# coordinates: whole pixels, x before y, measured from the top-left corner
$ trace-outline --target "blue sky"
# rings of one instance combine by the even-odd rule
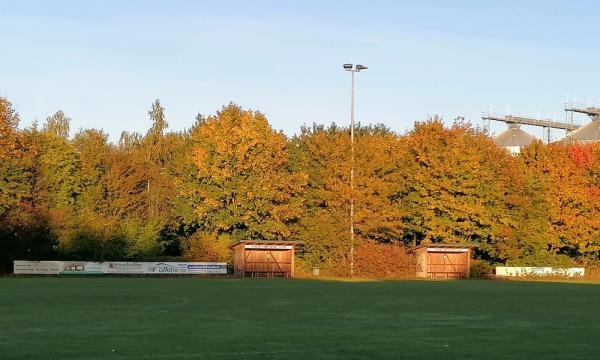
[[[103,128],[115,141],[124,129],[145,132],[149,125],[147,113],[152,101],[158,97],[166,108],[171,129],[179,130],[191,126],[196,113],[211,114],[230,101],[265,113],[274,127],[291,135],[297,132],[302,124],[335,122],[346,125],[349,115],[349,75],[340,67],[344,62],[361,63],[371,67],[357,78],[357,119],[364,123],[382,123],[400,132],[436,113],[449,122],[460,114],[479,126],[482,111],[489,110],[564,119],[563,103],[575,97],[578,102],[600,104],[600,49],[597,45],[600,34],[597,18],[600,3],[589,1],[230,1],[0,1],[0,31],[3,35],[0,63],[0,96],[8,97],[20,111],[23,127],[37,119],[41,121],[60,108],[72,118],[72,128]],[[531,130],[540,137],[541,130]]]

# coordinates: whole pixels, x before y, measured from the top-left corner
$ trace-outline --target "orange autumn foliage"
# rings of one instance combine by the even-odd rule
[[[348,127],[314,125],[291,137],[272,128],[264,114],[231,104],[209,117],[198,116],[190,131],[168,132],[166,112],[158,100],[151,104],[149,128],[146,134],[124,133],[118,144],[112,144],[101,130],[86,129],[70,137],[70,118],[59,110],[40,127],[18,128],[18,115],[7,100],[0,98],[0,270],[10,268],[10,258],[63,256],[91,260],[114,259],[145,260],[187,256],[191,259],[227,260],[230,242],[246,238],[302,241],[304,246],[298,262],[334,275],[347,276],[350,256],[350,200],[354,198],[355,268],[357,276],[386,278],[401,277],[411,262],[403,247],[422,242],[444,243],[471,242],[477,244],[477,257],[489,262],[536,266],[600,262],[600,144],[548,145],[536,141],[515,157],[496,145],[489,135],[463,122],[448,124],[436,117],[418,123],[407,133],[397,133],[381,125],[355,127],[354,189],[350,188],[350,133]]]
[[[415,264],[414,256],[407,252],[408,248],[400,244],[384,244],[369,240],[365,240],[357,247],[355,257],[356,272],[356,277],[365,278],[389,279],[413,277],[415,272]]]

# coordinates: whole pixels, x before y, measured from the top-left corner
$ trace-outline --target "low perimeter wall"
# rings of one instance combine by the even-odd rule
[[[77,274],[171,274],[178,275],[227,274],[227,262],[111,262],[54,261],[14,261],[14,274],[42,275]]]
[[[585,268],[564,268],[542,267],[496,267],[495,274],[496,272],[496,276],[514,277],[531,276],[557,276],[568,277],[585,276]]]

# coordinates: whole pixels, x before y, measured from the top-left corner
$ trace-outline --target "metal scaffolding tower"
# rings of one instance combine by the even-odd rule
[[[511,115],[503,115],[487,113],[484,113],[482,117],[483,121],[497,121],[506,123],[510,126],[514,127],[515,126],[526,125],[542,127],[543,129],[543,136],[548,144],[551,140],[551,129],[557,129],[566,130],[568,132],[578,129],[581,125],[577,125],[567,122],[560,122],[548,119],[539,119],[527,117]],[[600,109],[598,109],[598,115],[600,115]]]
[[[594,107],[585,106],[578,104],[565,104],[565,112],[570,115],[570,121],[573,122],[573,117],[574,113],[579,113],[587,115],[594,121],[596,120],[600,120],[600,108]]]

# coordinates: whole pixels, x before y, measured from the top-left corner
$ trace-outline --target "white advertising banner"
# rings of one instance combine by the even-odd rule
[[[209,274],[227,274],[227,262],[93,262],[71,261],[14,261],[14,274],[47,275],[70,274],[188,274],[192,275]]]
[[[27,274],[50,275],[55,275],[59,274],[62,270],[62,262],[58,261],[14,261],[14,274]]]
[[[104,273],[111,274],[142,274],[146,272],[147,267],[147,263],[141,262],[104,262]]]
[[[496,267],[496,275],[499,276],[513,277],[532,276],[559,276],[566,277],[585,276],[585,268],[564,268],[542,267]]]
[[[103,263],[97,262],[68,261],[64,261],[66,262],[62,262],[62,269],[60,273],[61,274],[104,274],[103,268],[104,270]]]
[[[469,252],[469,248],[444,248],[432,247],[428,247],[427,250],[429,252],[435,252],[454,253],[465,253]]]
[[[223,274],[227,274],[227,263],[202,263],[198,262],[192,263],[166,262],[152,262],[147,264],[147,273],[152,274]]]
[[[286,250],[293,249],[293,245],[283,245],[263,244],[246,244],[244,249],[265,249],[282,250]]]

